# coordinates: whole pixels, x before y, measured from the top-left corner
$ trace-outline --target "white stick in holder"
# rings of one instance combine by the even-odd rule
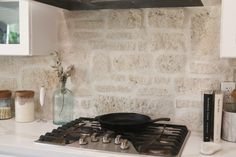
[[[43,119],[43,115],[44,111],[43,113],[43,107],[45,104],[46,90],[44,86],[41,86],[40,91],[39,102],[40,100],[40,110],[41,114],[40,112],[40,117],[38,121],[39,122],[47,122],[45,121],[47,120]]]
[[[42,108],[44,106],[46,93],[45,88],[43,85],[40,89],[40,104]]]

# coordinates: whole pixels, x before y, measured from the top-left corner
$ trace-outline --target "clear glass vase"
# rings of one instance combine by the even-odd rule
[[[67,123],[73,120],[73,115],[74,101],[73,94],[70,90],[65,87],[65,83],[62,83],[61,81],[60,86],[54,93],[53,98],[53,123],[57,125],[62,125]]]

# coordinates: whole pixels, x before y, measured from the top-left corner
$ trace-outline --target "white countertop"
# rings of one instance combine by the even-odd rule
[[[53,128],[57,128],[58,126],[52,124],[52,122],[44,123],[39,123],[35,122],[29,123],[17,123],[12,119],[10,120],[6,120],[0,121],[0,157],[43,157],[47,156],[54,157],[95,157],[99,156],[104,157],[136,157],[141,155],[131,155],[101,151],[91,150],[80,148],[72,148],[64,146],[47,145],[33,142],[39,138],[39,136],[51,131]],[[200,154],[200,146],[202,139],[201,134],[199,133],[192,132],[184,148],[183,152],[182,157],[206,157]],[[231,143],[222,141],[222,150],[211,156],[214,157],[236,157],[236,143]]]

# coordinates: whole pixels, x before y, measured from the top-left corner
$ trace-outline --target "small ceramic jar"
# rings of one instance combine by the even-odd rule
[[[12,95],[11,91],[7,90],[0,90],[0,120],[8,119],[12,118],[12,111],[11,96]]]
[[[31,122],[35,120],[35,114],[34,95],[34,91],[24,90],[26,91],[16,91],[15,94],[15,120],[18,122]]]

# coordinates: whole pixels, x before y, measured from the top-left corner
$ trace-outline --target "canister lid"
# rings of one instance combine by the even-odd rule
[[[20,97],[26,97],[27,98],[34,97],[34,91],[28,90],[20,90],[22,91],[17,91],[15,92],[15,96]]]
[[[10,90],[0,90],[0,98],[10,98],[12,93],[11,92]]]

